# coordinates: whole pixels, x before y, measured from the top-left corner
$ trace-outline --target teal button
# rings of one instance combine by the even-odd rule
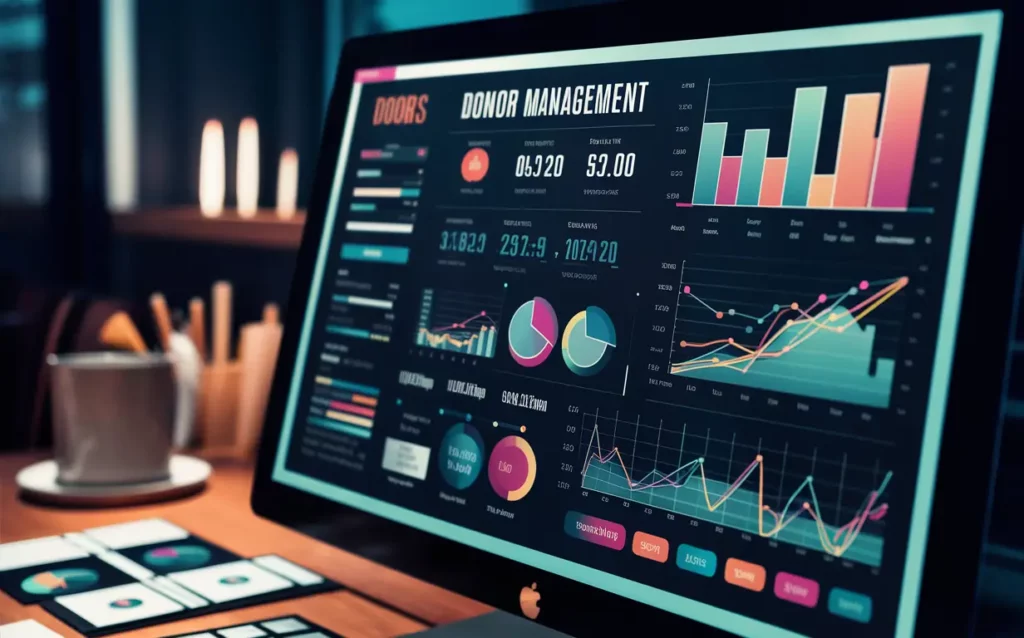
[[[687,544],[681,544],[677,550],[676,563],[679,568],[688,571],[707,577],[711,577],[715,574],[717,566],[717,557],[714,552],[695,547]]]
[[[872,600],[869,596],[840,588],[833,588],[829,594],[828,609],[831,614],[858,622],[865,623],[870,621],[872,613]]]

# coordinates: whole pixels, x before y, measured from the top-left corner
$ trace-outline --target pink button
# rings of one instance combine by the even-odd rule
[[[778,598],[811,608],[815,607],[818,601],[820,590],[819,584],[813,580],[785,572],[780,572],[775,576],[774,587],[774,593]]]

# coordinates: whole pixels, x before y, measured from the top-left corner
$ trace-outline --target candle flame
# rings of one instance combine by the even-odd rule
[[[199,192],[200,208],[203,215],[209,218],[219,217],[223,211],[225,194],[225,155],[224,132],[223,127],[220,121],[213,119],[206,122],[202,132],[199,184]]]
[[[245,218],[252,218],[257,213],[259,190],[259,139],[258,126],[256,120],[250,116],[242,120],[239,128],[236,182],[236,196],[239,215]]]
[[[296,211],[298,182],[299,158],[295,149],[289,148],[283,151],[280,156],[277,189],[277,216],[282,219],[289,219],[293,217]]]

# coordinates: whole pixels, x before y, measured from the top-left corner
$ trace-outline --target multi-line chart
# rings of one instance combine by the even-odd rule
[[[583,415],[581,488],[583,488],[875,567],[882,561],[884,519],[888,511],[887,491],[894,477],[877,463],[866,466],[842,453],[829,455],[814,448],[804,449],[786,443],[769,445],[760,438],[749,440],[735,433],[725,433],[694,423],[644,423],[639,416],[596,412]]]
[[[889,406],[895,365],[895,343],[900,331],[900,305],[910,278],[901,275],[872,279],[807,268],[795,271],[784,262],[753,264],[749,260],[724,258],[714,262],[682,263],[675,325],[672,340],[671,375],[742,385],[748,387],[881,408]]]

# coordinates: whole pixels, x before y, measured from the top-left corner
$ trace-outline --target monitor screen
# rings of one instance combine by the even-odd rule
[[[1000,25],[999,12],[708,39],[358,69],[345,108],[343,132],[298,345],[272,477],[280,483],[727,630],[760,637],[864,630],[873,635],[910,634],[916,614],[950,372]]]

